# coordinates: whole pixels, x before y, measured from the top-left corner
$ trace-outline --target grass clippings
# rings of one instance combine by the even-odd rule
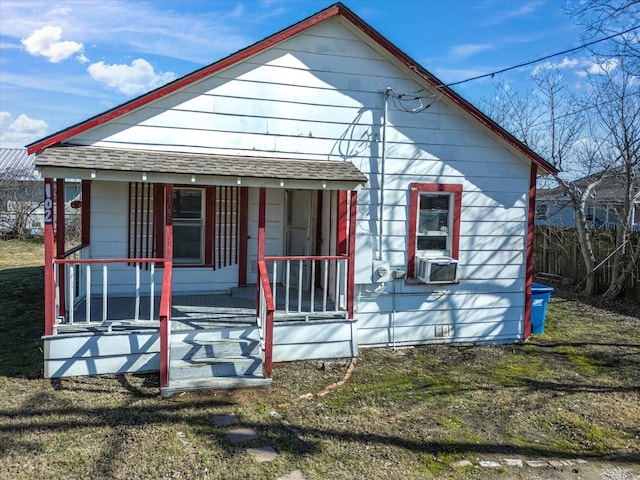
[[[42,269],[23,258],[19,267],[0,269],[0,288],[5,295],[0,306],[0,478],[25,479],[91,478],[96,479],[274,479],[299,470],[308,479],[447,479],[632,478],[640,473],[640,316],[588,304],[556,290],[549,306],[545,333],[521,345],[460,347],[428,346],[393,351],[389,349],[362,350],[353,369],[350,360],[331,362],[299,362],[275,365],[272,389],[196,392],[164,399],[160,396],[157,373],[43,380],[40,338],[42,327]],[[505,458],[548,461],[586,459],[587,463],[574,463],[569,467],[504,467]],[[231,445],[225,434],[231,427],[255,429],[260,439],[243,446]],[[256,463],[245,449],[273,446],[280,455],[270,462]],[[216,417],[233,413],[240,423],[233,426],[217,426]],[[479,461],[503,462],[500,468],[479,468]],[[4,243],[0,252],[0,265],[7,265]]]

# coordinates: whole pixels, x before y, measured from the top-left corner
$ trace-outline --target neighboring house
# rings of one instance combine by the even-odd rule
[[[625,176],[614,170],[608,170],[581,178],[570,183],[570,185],[584,191],[592,182],[600,180],[587,200],[585,206],[585,215],[589,228],[617,229],[620,224],[620,208],[623,202]],[[536,225],[563,227],[575,227],[576,223],[575,212],[571,201],[562,188],[559,186],[554,188],[538,190],[536,206]],[[637,197],[629,214],[629,231],[640,231],[640,197]],[[637,186],[635,191],[640,193],[640,178],[636,176],[635,181]]]
[[[32,163],[36,155],[29,155],[25,148],[0,148],[0,236],[33,235],[42,232],[43,223],[42,218],[42,179]]]
[[[45,181],[45,201],[48,207],[45,237],[45,377],[159,370],[163,394],[187,389],[269,384],[273,362],[355,356],[360,348],[440,343],[465,344],[521,342],[529,336],[536,175],[556,170],[393,45],[342,4],[338,4],[219,61],[102,114],[29,145]],[[55,214],[52,178],[82,178],[83,246],[67,252],[53,237]]]
[[[29,236],[42,235],[43,231],[43,216],[44,212],[42,178],[34,166],[35,154],[29,154],[26,148],[0,148],[0,235],[4,236],[25,235]],[[74,215],[70,204],[79,193],[79,181],[68,180],[66,190],[67,214]]]

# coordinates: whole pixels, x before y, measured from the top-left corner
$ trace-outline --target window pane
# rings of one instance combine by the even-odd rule
[[[421,194],[420,201],[420,210],[441,210],[448,211],[449,207],[449,195],[433,194]]]
[[[174,223],[173,233],[174,239],[174,251],[173,253],[176,260],[187,260],[199,261],[201,258],[201,229],[200,225],[186,225],[178,223]]]
[[[417,236],[417,250],[447,250],[447,236]]]
[[[420,213],[418,229],[418,233],[423,234],[429,232],[440,232],[444,226],[445,230],[448,226],[448,212],[438,212],[421,210]]]
[[[424,193],[420,195],[420,204],[418,224],[418,233],[425,234],[428,232],[447,232],[449,225],[449,195]]]
[[[175,189],[173,192],[173,204],[172,213],[174,218],[201,218],[202,200],[201,202],[202,191],[193,189]]]

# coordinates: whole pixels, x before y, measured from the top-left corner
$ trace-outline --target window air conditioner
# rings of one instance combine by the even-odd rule
[[[458,265],[458,260],[447,257],[416,257],[415,275],[417,279],[427,284],[453,283],[457,283]]]

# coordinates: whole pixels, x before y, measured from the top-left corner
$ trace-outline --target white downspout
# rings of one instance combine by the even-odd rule
[[[384,92],[384,108],[383,113],[382,136],[380,177],[380,184],[379,188],[380,192],[379,209],[379,223],[377,256],[377,260],[382,260],[382,249],[384,229],[383,225],[384,217],[384,195],[385,173],[386,147],[386,132],[388,112],[388,99],[392,91],[391,87],[387,87]]]

